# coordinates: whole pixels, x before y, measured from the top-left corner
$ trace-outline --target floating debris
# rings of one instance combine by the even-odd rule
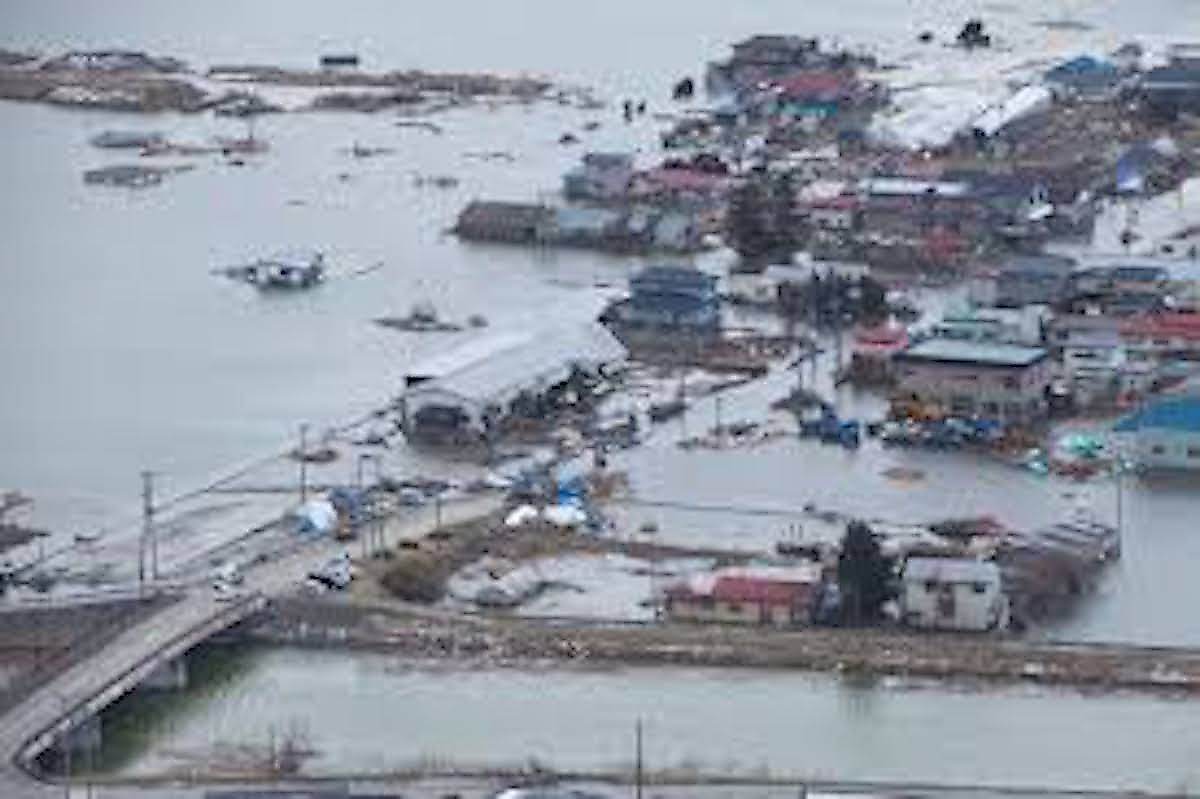
[[[358,158],[365,158],[391,154],[394,153],[394,148],[383,146],[373,146],[361,145],[356,142],[351,147],[344,151],[353,157]]]
[[[92,137],[88,142],[93,146],[104,149],[132,149],[139,150],[150,149],[166,145],[166,137],[159,131],[136,131],[106,130]]]
[[[268,102],[255,93],[235,91],[227,94],[212,102],[211,107],[215,115],[227,117],[244,118],[270,113],[280,113],[285,110],[282,106]]]
[[[130,188],[144,188],[159,185],[168,175],[193,169],[189,164],[170,167],[155,167],[140,165],[115,165],[85,171],[83,176],[85,184]]]
[[[442,333],[459,332],[464,329],[462,325],[446,321],[441,318],[432,304],[428,303],[417,303],[406,316],[398,317],[383,317],[373,320],[376,324],[392,329],[408,332],[429,333],[433,332]]]
[[[483,161],[496,161],[508,163],[512,163],[516,161],[516,156],[509,152],[505,151],[471,151],[464,153],[464,158]]]
[[[252,134],[242,137],[216,137],[215,141],[222,154],[226,156],[239,155],[251,155],[265,153],[269,148],[269,144],[264,140],[256,137]]]
[[[435,123],[423,120],[400,120],[395,123],[396,127],[421,130],[437,135],[443,134],[444,129]]]
[[[413,185],[419,187],[432,187],[442,189],[447,189],[456,188],[460,182],[458,178],[450,175],[429,175],[415,174],[413,177]]]
[[[323,253],[315,252],[310,254],[280,256],[262,259],[246,265],[230,267],[220,271],[228,277],[253,285],[261,289],[305,289],[313,287],[324,281],[326,276]]]
[[[350,68],[357,68],[360,63],[360,59],[358,55],[353,53],[335,53],[333,54],[324,54],[320,56],[319,63],[323,69]]]

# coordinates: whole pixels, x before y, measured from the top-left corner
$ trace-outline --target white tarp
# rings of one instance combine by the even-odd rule
[[[310,533],[326,533],[332,531],[336,525],[338,516],[335,508],[329,500],[320,498],[309,500],[296,511],[296,517],[299,523],[300,531]]]

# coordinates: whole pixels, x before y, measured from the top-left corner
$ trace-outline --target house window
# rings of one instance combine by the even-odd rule
[[[1007,389],[1014,390],[1019,388],[1019,378],[1012,376],[1003,378],[1003,386]]]
[[[1165,454],[1165,447],[1162,445],[1153,445],[1151,448],[1151,454],[1156,455],[1161,455]]]
[[[927,580],[924,584],[924,588],[927,593],[933,593],[937,591],[938,587],[936,581],[931,580]]]
[[[741,604],[737,602],[728,602],[726,605],[728,611],[734,613],[740,613],[742,609]]]
[[[1200,458],[1200,447],[1187,447],[1187,457],[1195,459],[1196,458]]]
[[[986,591],[986,585],[980,582],[972,583],[972,591],[976,594],[984,594]]]

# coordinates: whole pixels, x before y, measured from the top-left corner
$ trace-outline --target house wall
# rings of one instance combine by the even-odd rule
[[[938,362],[914,362],[901,359],[895,366],[901,394],[916,394],[921,401],[939,403],[954,413],[975,414],[1012,419],[1041,415],[1045,405],[1045,392],[1051,377],[1051,366],[1048,359],[1027,367],[1000,367]]]
[[[768,624],[781,627],[807,622],[807,614],[783,605],[766,606],[755,602],[744,602],[708,601],[700,597],[688,599],[673,597],[668,600],[667,614],[670,619],[685,622],[753,625]]]
[[[1200,469],[1200,433],[1171,430],[1159,428],[1151,428],[1138,431],[1135,435],[1134,455],[1137,462],[1142,467],[1152,469],[1178,469],[1195,470]]]
[[[1131,361],[1146,361],[1170,354],[1200,354],[1200,336],[1160,335],[1147,336],[1130,334],[1124,337],[1127,350]]]
[[[1007,626],[1006,601],[998,581],[971,583],[945,583],[938,581],[922,581],[905,579],[902,599],[905,623],[915,627],[933,629],[980,631]]]

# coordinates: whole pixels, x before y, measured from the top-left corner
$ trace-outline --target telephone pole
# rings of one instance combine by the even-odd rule
[[[643,725],[640,717],[636,720],[635,735],[635,795],[636,799],[643,799]]]
[[[153,482],[153,471],[145,470],[141,472],[142,483],[143,519],[143,558],[147,546],[149,547],[150,561],[150,574],[152,582],[158,580],[158,547],[156,527],[154,520]],[[142,572],[144,576],[144,566]]]
[[[298,451],[299,469],[299,486],[300,500],[302,504],[307,501],[307,460],[308,456],[307,447],[307,441],[308,423],[302,423],[299,427],[299,447]]]

